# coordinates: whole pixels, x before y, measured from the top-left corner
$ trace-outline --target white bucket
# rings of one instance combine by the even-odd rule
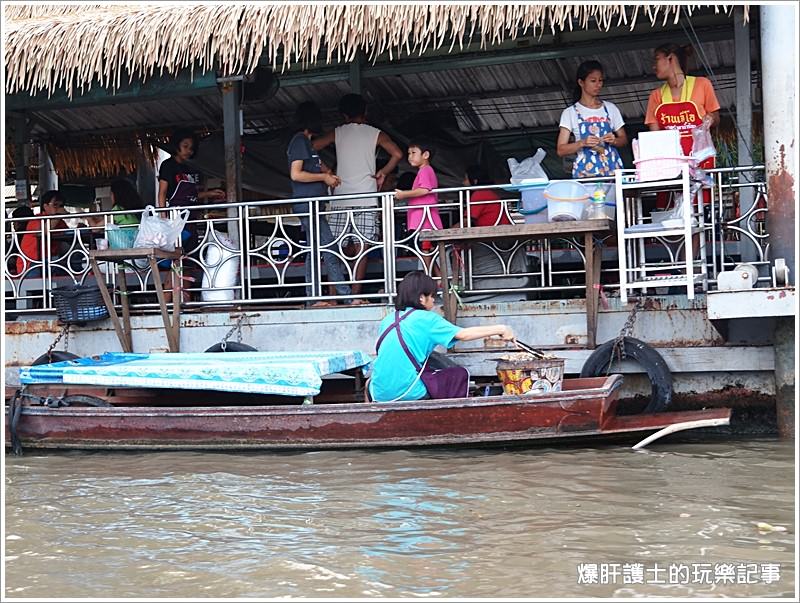
[[[589,195],[585,187],[579,182],[571,180],[553,181],[544,191],[544,196],[547,200],[547,207],[549,221],[581,220],[584,214]]]

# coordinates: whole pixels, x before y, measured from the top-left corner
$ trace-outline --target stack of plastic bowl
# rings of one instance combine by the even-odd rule
[[[587,189],[579,182],[572,180],[552,181],[544,191],[544,196],[547,200],[547,208],[549,221],[581,220],[583,216],[589,196]]]

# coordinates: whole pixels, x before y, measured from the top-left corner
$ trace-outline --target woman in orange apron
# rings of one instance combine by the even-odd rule
[[[719,123],[719,112],[720,106],[710,81],[704,77],[687,76],[687,48],[673,44],[666,44],[654,49],[654,71],[657,78],[664,81],[663,85],[651,92],[648,102],[645,123],[651,130],[674,129],[679,131],[682,150],[685,155],[690,155],[692,151],[692,131],[704,122],[709,123],[713,127]],[[708,169],[715,167],[715,158],[711,157],[700,163],[698,167]],[[658,205],[662,206],[660,197]]]

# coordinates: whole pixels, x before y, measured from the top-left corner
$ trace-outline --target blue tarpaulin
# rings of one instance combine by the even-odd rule
[[[164,353],[156,354],[110,353],[51,364],[20,368],[20,379],[22,384],[53,383],[174,389],[195,389],[300,396],[310,396],[319,394],[323,376],[361,367],[367,369],[372,357],[360,351],[324,351],[320,352],[248,352],[226,353]]]

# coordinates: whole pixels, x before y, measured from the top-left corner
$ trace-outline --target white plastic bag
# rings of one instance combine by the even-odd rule
[[[543,148],[539,148],[534,156],[526,158],[521,162],[517,162],[516,158],[508,158],[507,162],[511,173],[511,184],[521,184],[526,182],[537,181],[547,182],[549,178],[541,166],[541,162],[544,160],[546,153]]]
[[[211,241],[206,248],[203,258],[204,274],[202,280],[202,291],[201,296],[203,301],[232,301],[235,296],[235,291],[225,287],[235,287],[238,281],[240,259],[238,253],[238,246],[229,237],[218,231],[212,231]]]
[[[713,140],[710,134],[710,130],[711,122],[704,119],[700,125],[692,130],[693,145],[692,146],[692,157],[695,162],[699,163],[709,158],[717,155]]]
[[[185,209],[179,212],[177,218],[160,218],[152,205],[148,205],[142,215],[141,220],[134,243],[134,247],[152,247],[170,251],[175,250],[175,243],[181,241],[181,235],[189,216],[189,210]]]

